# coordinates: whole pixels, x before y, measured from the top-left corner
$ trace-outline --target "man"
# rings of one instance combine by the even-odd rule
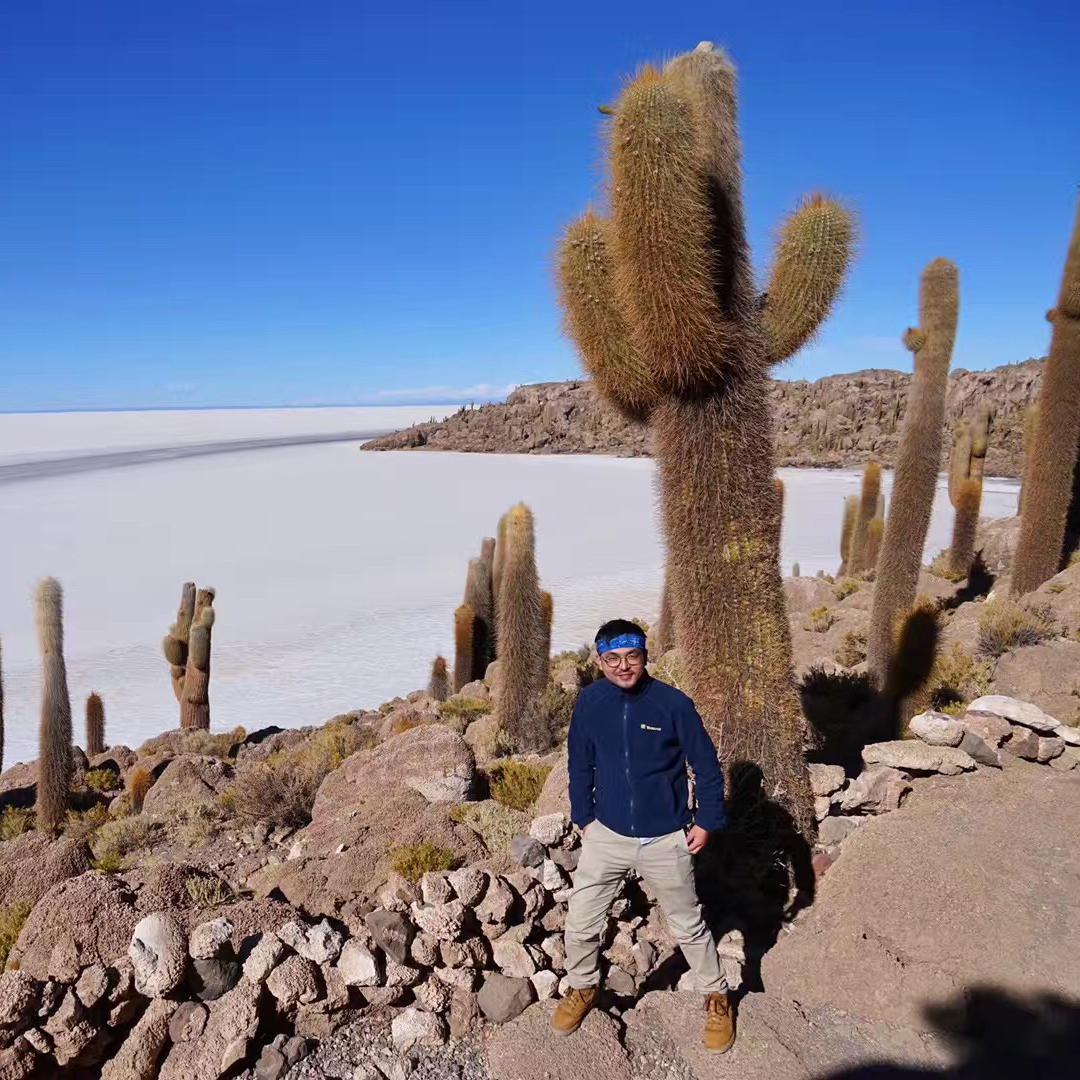
[[[568,736],[571,818],[582,831],[582,849],[565,924],[566,967],[570,989],[553,1016],[552,1028],[567,1036],[577,1030],[598,999],[599,952],[610,908],[628,871],[634,868],[654,893],[693,973],[698,988],[705,996],[705,1047],[723,1053],[734,1043],[734,1020],[714,940],[703,919],[693,876],[693,856],[703,849],[710,833],[725,826],[723,777],[713,745],[691,700],[684,693],[648,675],[645,633],[637,624],[623,619],[606,622],[596,634],[597,663],[604,677],[580,692]],[[687,762],[695,772],[698,807],[695,824],[688,805]]]

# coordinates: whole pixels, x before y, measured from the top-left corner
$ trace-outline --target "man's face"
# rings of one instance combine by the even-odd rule
[[[597,658],[597,664],[607,680],[626,690],[633,688],[644,675],[646,660],[646,655],[643,650],[635,648],[617,648],[606,652]]]

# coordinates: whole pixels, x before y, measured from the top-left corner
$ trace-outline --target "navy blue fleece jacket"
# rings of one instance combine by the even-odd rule
[[[603,678],[580,691],[568,735],[569,787],[572,820],[582,829],[594,819],[624,836],[651,837],[664,835],[686,827],[695,819],[688,806],[687,762],[696,775],[697,824],[710,832],[726,825],[723,776],[714,746],[690,698],[677,689],[646,674],[633,689],[626,691]]]

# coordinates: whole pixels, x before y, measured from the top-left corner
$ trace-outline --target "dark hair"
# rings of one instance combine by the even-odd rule
[[[625,634],[637,634],[644,638],[646,634],[641,626],[632,621],[624,619],[615,619],[604,623],[597,632],[594,639],[595,643]]]

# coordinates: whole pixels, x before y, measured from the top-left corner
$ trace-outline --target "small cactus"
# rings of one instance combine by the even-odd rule
[[[435,701],[442,702],[446,701],[450,695],[450,680],[447,661],[442,655],[436,657],[433,663],[429,684],[428,693]]]
[[[545,658],[550,658],[554,607],[553,595],[547,590],[540,593],[544,627],[546,632],[545,637],[545,642],[542,653]]]
[[[44,832],[56,832],[62,827],[68,807],[73,769],[72,738],[72,720],[63,649],[62,589],[54,578],[45,578],[39,584],[36,595],[36,619],[42,662],[42,680],[36,813],[37,827]]]
[[[955,511],[952,541],[946,558],[948,574],[959,581],[968,576],[973,561],[981,501],[985,458],[988,450],[990,411],[983,406],[973,424],[963,422],[958,426],[950,462],[949,483],[949,496]]]
[[[797,578],[801,577],[800,565],[797,561],[793,563],[792,570],[792,577]]]
[[[462,604],[455,610],[454,617],[455,662],[453,683],[455,692],[474,679],[476,668],[476,630],[477,620],[475,611],[470,604]]]
[[[868,557],[868,541],[870,524],[877,514],[881,491],[882,470],[880,464],[875,461],[867,462],[864,470],[861,493],[855,522],[852,530],[846,572],[853,577],[874,568]]]
[[[216,614],[213,605],[215,594],[214,589],[200,589],[197,594],[193,619],[189,632],[187,658],[180,707],[180,727],[185,730],[210,730],[209,688],[212,632]]]
[[[85,721],[86,753],[88,758],[92,758],[97,755],[103,753],[106,748],[105,739],[105,716],[103,703],[99,694],[93,692],[87,697],[85,711]]]
[[[135,766],[127,776],[126,788],[130,809],[133,814],[140,814],[143,809],[145,799],[154,782],[154,777],[148,769],[142,766]]]

